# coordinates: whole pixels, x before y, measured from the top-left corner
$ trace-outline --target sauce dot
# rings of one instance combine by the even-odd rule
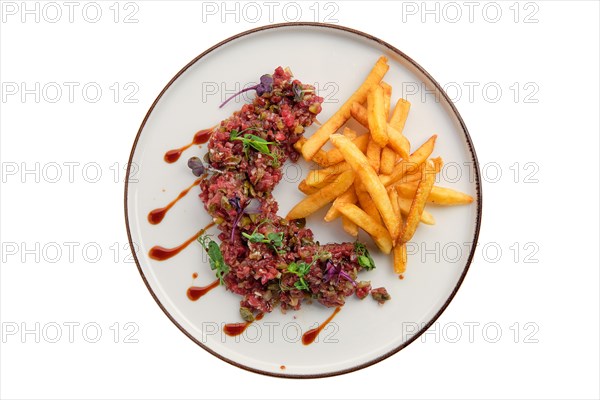
[[[281,365],[280,368],[281,370],[285,370],[286,369],[285,365]]]
[[[199,273],[195,272],[192,274],[192,278],[194,279],[198,278],[198,274]]]

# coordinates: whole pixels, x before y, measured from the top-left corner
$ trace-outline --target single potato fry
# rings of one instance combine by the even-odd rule
[[[358,235],[358,225],[357,225],[347,217],[346,216],[342,216],[342,224],[344,231],[348,233],[350,235],[356,238]]]
[[[391,174],[394,168],[395,163],[397,154],[390,147],[386,147],[382,149],[379,173],[387,175]]]
[[[407,259],[406,243],[395,243],[393,250],[393,260],[394,272],[398,274],[404,273],[406,269]],[[389,187],[388,190],[388,194],[393,207],[395,212],[397,212],[400,216],[400,223],[402,226],[401,207],[400,202],[401,200],[397,192],[395,187]]]
[[[371,89],[375,86],[377,86],[389,69],[386,56],[382,56],[378,60],[365,80],[361,85],[340,108],[336,111],[334,115],[317,130],[306,142],[302,147],[302,153],[305,160],[310,161],[322,146],[326,143],[330,136],[340,128],[350,117],[350,110],[354,101],[360,104],[365,101]]]
[[[401,212],[399,204],[399,197],[397,192],[396,191],[395,187],[391,187],[387,188],[387,193],[391,203],[393,211],[397,214],[400,215]]]
[[[381,217],[378,210],[369,193],[365,190],[357,190],[356,195],[361,208],[372,218],[376,221],[381,224],[382,222]]]
[[[410,143],[406,137],[399,131],[390,125],[387,125],[387,132],[389,140],[388,145],[402,157],[402,159],[407,160],[410,156]]]
[[[354,185],[352,185],[342,194],[338,197],[337,197],[323,219],[327,222],[330,222],[337,218],[341,215],[337,207],[340,203],[345,203],[356,204],[357,200],[356,191],[355,193]],[[356,183],[356,176],[355,181]]]
[[[411,199],[407,199],[400,196],[398,200],[402,216],[408,216],[412,202],[412,197]],[[429,225],[435,225],[435,219],[432,214],[425,209],[421,216],[420,222]]]
[[[328,166],[336,164],[345,160],[341,152],[336,148],[326,151],[327,157],[327,164]],[[352,141],[364,154],[367,150],[368,144],[370,140],[370,134],[364,134],[359,136]],[[352,131],[350,128],[344,128],[349,130]]]
[[[321,149],[320,148],[317,152],[313,157],[312,161],[322,167],[325,167],[329,165],[327,156],[327,152]],[[302,152],[302,148],[307,139],[303,136],[302,135],[299,139],[294,145],[295,150],[300,153]]]
[[[307,185],[321,188],[328,184],[338,175],[343,172],[347,171],[351,169],[350,165],[346,162],[342,162],[326,168],[321,169],[311,170],[308,174],[305,180]]]
[[[369,163],[373,169],[378,173],[380,168],[381,146],[377,143],[376,143],[372,137],[368,144],[366,154]]]
[[[388,231],[385,227],[378,223],[356,205],[346,203],[338,205],[341,213],[361,228],[371,235],[377,245],[382,252],[389,254],[392,249],[392,239]]]
[[[388,141],[387,124],[386,115],[384,107],[384,96],[383,89],[380,85],[376,85],[370,91],[367,98],[367,106],[368,126],[372,138],[379,146],[383,147],[387,145]]]
[[[429,195],[427,202],[432,204],[446,206],[471,204],[473,201],[472,196],[456,190],[437,186],[433,186]],[[413,183],[409,183],[407,184],[402,184],[396,185],[399,194],[405,198],[413,198],[417,189],[417,184]]]
[[[349,140],[342,135],[331,135],[330,139],[334,145],[340,150],[351,167],[355,171],[361,182],[366,188],[378,210],[386,227],[390,230],[390,234],[393,239],[397,238],[399,234],[398,224],[398,216],[394,213],[385,188],[374,169],[370,165],[365,155]]]
[[[399,237],[399,242],[404,243],[408,242],[413,237],[421,217],[421,215],[424,209],[426,201],[432,189],[435,179],[435,168],[432,161],[427,161],[426,172],[418,185],[403,229]]]
[[[287,215],[285,219],[292,220],[307,217],[327,204],[346,191],[352,184],[356,173],[350,170],[342,173],[330,184],[300,201]]]
[[[400,132],[403,132],[404,127],[407,119],[411,104],[407,100],[400,98],[398,100],[390,118],[389,123],[391,126]]]
[[[303,193],[307,195],[309,195],[315,193],[319,190],[319,188],[306,184],[306,180],[302,180],[298,186],[298,189]]]
[[[407,259],[407,248],[406,243],[397,243],[393,249],[393,262],[394,272],[400,275],[406,271]]]
[[[379,83],[383,90],[384,100],[384,104],[385,120],[387,121],[390,117],[390,108],[392,92],[392,88],[391,85],[387,84],[387,83],[383,81]]]
[[[429,139],[420,147],[416,151],[412,153],[408,160],[409,161],[403,160],[395,166],[394,171],[389,175],[381,177],[381,181],[386,187],[401,180],[405,175],[418,172],[420,165],[424,163],[433,151],[437,137],[437,135],[434,135]]]

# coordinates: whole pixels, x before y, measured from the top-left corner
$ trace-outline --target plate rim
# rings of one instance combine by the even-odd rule
[[[470,134],[462,117],[454,104],[437,81],[421,66],[405,53],[383,40],[361,31],[341,25],[315,22],[290,22],[265,25],[248,30],[229,37],[212,46],[194,58],[181,69],[164,87],[150,106],[142,122],[134,140],[128,161],[124,189],[124,206],[125,222],[129,245],[138,270],[146,287],[160,308],[176,327],[191,340],[212,355],[238,368],[255,373],[267,376],[295,379],[306,379],[323,378],[337,376],[360,370],[378,363],[397,353],[412,343],[432,326],[451,303],[462,284],[470,267],[476,251],[481,226],[482,210],[482,196],[480,170],[478,159]],[[402,57],[429,79],[447,102],[458,121],[465,137],[468,147],[474,163],[476,196],[477,200],[477,211],[473,245],[461,275],[452,291],[442,306],[430,320],[414,335],[410,339],[391,350],[371,360],[352,367],[336,371],[313,374],[288,374],[267,371],[239,363],[220,354],[197,339],[182,326],[169,312],[161,302],[150,285],[142,269],[133,244],[129,220],[128,197],[129,179],[131,166],[140,136],[149,118],[157,104],[164,94],[179,77],[198,61],[215,50],[228,43],[248,35],[267,30],[291,27],[304,27],[302,26],[330,29],[336,30],[357,35],[376,42]]]

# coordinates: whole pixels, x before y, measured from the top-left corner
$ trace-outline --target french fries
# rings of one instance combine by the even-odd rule
[[[332,183],[305,198],[301,201],[290,211],[286,217],[289,220],[304,218],[315,212],[330,202],[343,193],[352,185],[355,175],[353,171],[345,171],[338,176]]]
[[[388,84],[386,82],[382,81],[380,84],[383,90],[384,100],[384,108],[385,118],[386,122],[388,120],[390,116],[389,115],[391,100],[392,91],[392,87]]]
[[[374,172],[379,172],[380,168],[381,146],[371,138],[367,146],[366,155],[370,165],[376,171]]]
[[[315,187],[322,187],[329,183],[338,175],[342,173],[351,169],[350,165],[344,161],[329,167],[321,169],[311,170],[307,176],[305,180],[307,185]]]
[[[327,222],[332,221],[341,215],[338,211],[337,206],[342,203],[346,203],[355,204],[357,201],[357,196],[355,191],[354,186],[349,187],[343,194],[336,198],[332,205],[323,219]],[[356,182],[356,176],[355,179]]]
[[[386,175],[391,174],[394,168],[397,156],[396,152],[389,147],[386,147],[382,149],[381,155],[379,172]]]
[[[362,210],[355,205],[346,203],[340,204],[339,209],[341,213],[372,236],[375,242],[382,252],[389,254],[392,248],[392,239],[386,228],[374,220]]]
[[[390,110],[392,87],[381,80],[389,68],[386,57],[381,56],[365,80],[349,99],[308,139],[301,138],[294,146],[307,160],[311,160],[322,168],[310,172],[297,187],[307,196],[291,210],[286,219],[302,218],[310,215],[327,204],[332,203],[324,218],[327,223],[341,217],[343,230],[354,238],[358,238],[360,228],[371,236],[379,249],[392,257],[394,274],[404,274],[407,269],[407,242],[411,240],[420,224],[434,226],[435,217],[426,209],[426,205],[448,206],[469,204],[473,202],[473,197],[453,189],[434,185],[436,174],[440,172],[443,164],[441,157],[431,158],[435,147],[437,135],[433,135],[411,154],[411,144],[404,132],[411,105],[406,99],[398,99],[394,107]],[[348,127],[344,127],[342,135],[334,133],[351,117],[368,129],[368,133],[360,135]],[[335,147],[327,152],[321,148],[329,139]]]
[[[408,216],[412,202],[412,198],[409,199],[399,196],[398,201],[400,207],[401,215],[404,216]],[[421,215],[420,222],[427,225],[435,225],[435,219],[432,214],[425,209]]]
[[[386,130],[387,136],[390,146],[393,146],[394,150],[398,151],[400,155],[406,160],[410,151],[410,143],[408,140],[400,131],[390,124],[386,124]],[[370,129],[372,129],[369,125],[369,113],[367,108],[358,103],[354,103],[351,107],[351,116],[355,119],[362,125]]]
[[[298,189],[303,193],[309,195],[315,193],[319,190],[319,188],[312,186],[308,185],[306,182],[306,180],[302,180],[298,186]]]
[[[393,248],[393,264],[394,272],[399,275],[405,272],[406,268],[407,258],[406,243],[396,243]],[[392,206],[397,214],[401,215],[400,204],[400,199],[397,192],[395,187],[389,187],[388,190],[388,195],[392,204]],[[402,218],[400,218],[400,224],[402,224]]]
[[[426,201],[432,189],[435,179],[435,168],[433,162],[427,161],[424,178],[419,182],[406,221],[399,239],[400,243],[406,243],[411,239],[415,232],[425,206]]]
[[[400,98],[397,102],[389,121],[389,125],[401,132],[403,132],[405,124],[407,119],[411,104],[407,100]]]
[[[389,230],[391,236],[394,240],[399,236],[398,221],[398,216],[394,214],[384,186],[379,179],[377,174],[371,166],[363,153],[349,140],[341,135],[331,135],[330,141],[342,152],[347,161],[355,172],[375,203],[385,225]]]
[[[345,216],[342,216],[342,225],[345,232],[354,237],[358,237],[358,225]]]
[[[410,148],[410,144],[408,140],[402,133],[390,125],[387,125],[387,131],[389,142],[389,146],[393,149],[405,160],[409,159]]]
[[[357,189],[356,194],[358,201],[362,209],[372,218],[376,221],[381,224],[382,222],[381,217],[377,208],[371,197],[367,191],[361,189]]]
[[[320,166],[325,167],[329,166],[327,154],[324,150],[320,149],[315,154],[313,157],[312,161],[313,161]],[[295,144],[294,142],[294,147],[296,151],[301,152],[302,150],[303,145],[306,143],[307,139],[302,136],[298,140]]]
[[[431,191],[427,199],[427,202],[432,204],[446,206],[463,205],[472,203],[473,199],[470,195],[451,189],[437,186],[433,186]],[[413,183],[406,184],[402,184],[396,185],[396,189],[401,196],[407,198],[413,198],[417,189],[417,185]]]
[[[344,158],[341,152],[336,148],[330,150],[326,153],[327,155],[327,165],[333,165],[338,163],[344,161]],[[364,134],[357,137],[352,141],[364,154],[367,150],[367,147],[370,140],[370,134]],[[353,131],[349,128],[345,128],[344,131],[348,130]]]
[[[368,94],[374,86],[378,86],[383,77],[389,69],[386,56],[381,56],[378,60],[365,80],[362,84],[336,112],[333,116],[318,129],[306,142],[302,147],[302,154],[306,161],[310,161],[328,140],[330,135],[337,131],[350,117],[350,111],[352,104],[356,102],[360,104],[366,100]]]
[[[368,94],[367,101],[367,105],[368,125],[372,138],[379,146],[383,147],[387,145],[388,140],[386,116],[384,105],[384,97],[383,88],[379,85],[375,85]]]
[[[418,149],[412,154],[407,161],[403,160],[395,166],[393,173],[380,179],[385,186],[388,186],[397,182],[403,178],[406,174],[415,173],[419,170],[420,165],[423,164],[433,151],[437,135],[434,135],[429,139]]]

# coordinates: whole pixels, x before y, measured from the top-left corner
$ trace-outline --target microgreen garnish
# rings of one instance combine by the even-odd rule
[[[323,281],[328,282],[335,277],[338,279],[341,277],[347,280],[352,283],[352,285],[356,287],[357,283],[349,274],[344,271],[341,265],[336,265],[329,259],[326,264],[325,275]]]
[[[267,221],[264,221],[258,225],[251,234],[247,234],[246,232],[242,232],[242,236],[243,236],[249,241],[253,243],[264,243],[270,245],[278,254],[285,253],[285,251],[281,249],[283,245],[284,232],[269,232],[266,236],[258,231],[258,228]]]
[[[296,102],[298,102],[302,101],[305,93],[311,93],[315,91],[311,89],[303,89],[301,84],[300,84],[295,81],[294,81],[292,85],[292,91],[294,94],[294,99],[292,99]]]
[[[228,200],[229,204],[237,211],[237,215],[233,223],[232,229],[230,237],[231,242],[235,241],[234,240],[234,235],[238,224],[242,217],[244,213],[249,214],[259,214],[261,205],[260,200],[253,198],[242,208],[240,203],[240,199],[236,196],[233,198]]]
[[[293,262],[289,264],[287,270],[292,273],[298,276],[299,279],[294,284],[295,288],[299,290],[308,290],[309,288],[308,284],[304,278],[305,275],[309,272],[311,267],[316,260],[316,258],[309,264],[302,261],[297,263]]]
[[[229,272],[229,266],[225,262],[219,246],[216,242],[211,239],[209,235],[199,236],[197,240],[202,246],[207,253],[209,257],[209,262],[211,270],[214,270],[217,278],[219,279],[221,285],[224,285],[223,277]]]
[[[355,242],[354,247],[355,253],[357,254],[358,262],[360,266],[367,270],[371,270],[375,268],[375,263],[365,245],[359,242]]]
[[[218,108],[221,108],[230,101],[230,100],[243,93],[252,90],[256,90],[256,94],[261,97],[265,93],[271,92],[273,88],[273,80],[272,75],[266,74],[260,77],[260,83],[254,86],[247,88],[243,89],[240,91],[234,94],[224,101]]]
[[[248,158],[248,149],[251,147],[258,151],[275,159],[275,156],[271,152],[268,146],[270,144],[277,144],[274,142],[270,142],[260,137],[253,134],[247,133],[241,136],[245,131],[250,130],[259,130],[255,128],[248,128],[241,131],[234,129],[230,132],[230,140],[237,140],[242,142],[246,158]]]
[[[298,276],[299,280],[295,282],[294,286],[299,290],[308,290],[309,286],[304,278],[308,273],[313,265],[320,259],[324,256],[327,256],[327,253],[316,253],[313,257],[313,261],[309,264],[303,261],[290,263],[287,268],[287,271],[294,274]]]
[[[233,223],[230,238],[230,240],[233,244],[235,231],[240,220],[243,214],[243,210],[240,204],[240,199],[236,196],[228,200],[230,205],[235,208],[236,212],[237,210],[237,215]]]
[[[191,157],[188,161],[188,166],[192,171],[193,174],[198,177],[204,174],[205,170],[204,164],[202,162],[200,158],[196,157]]]
[[[213,173],[222,173],[224,172],[214,168],[209,165],[205,165],[199,157],[193,156],[188,161],[188,166],[192,171],[194,175],[199,177],[203,175],[206,171]]]

